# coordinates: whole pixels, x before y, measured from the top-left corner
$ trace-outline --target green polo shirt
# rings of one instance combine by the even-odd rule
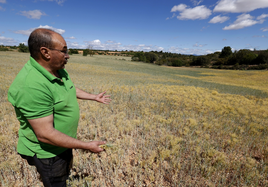
[[[19,138],[17,148],[18,153],[29,156],[33,156],[36,154],[38,158],[51,158],[61,153],[66,150],[66,148],[58,147],[38,141],[38,140],[32,128],[27,119],[35,119],[45,117],[53,114],[54,118],[54,128],[67,135],[76,138],[79,115],[79,108],[76,96],[76,90],[67,72],[63,69],[58,71],[61,78],[56,78],[51,74],[31,57],[30,59],[21,70],[10,87],[8,93],[8,101],[14,106],[17,117],[20,123]]]

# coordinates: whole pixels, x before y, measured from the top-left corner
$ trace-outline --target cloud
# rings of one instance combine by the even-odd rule
[[[67,41],[66,40],[68,48],[78,49],[81,48],[79,49],[83,49],[87,48],[87,45],[81,45],[77,42],[73,42]]]
[[[63,3],[65,2],[65,0],[54,0],[58,5],[63,5]],[[51,1],[51,0],[50,0]],[[52,1],[53,1],[53,0]]]
[[[177,15],[174,13],[173,13],[172,17],[169,17],[165,19],[168,20],[173,18]]]
[[[0,44],[3,45],[15,45],[19,42],[14,39],[12,38],[7,38],[3,36],[0,36]]]
[[[192,46],[195,47],[203,47],[207,45],[208,44],[200,44],[196,43]]]
[[[223,28],[223,30],[234,30],[241,29],[247,27],[252,26],[259,23],[263,23],[264,20],[260,20],[258,21],[254,20],[254,17],[249,14],[244,14],[237,16],[237,20],[232,24]]]
[[[28,36],[32,33],[31,32],[38,28],[44,28],[53,30],[58,33],[61,34],[65,33],[65,30],[61,29],[54,28],[50,26],[46,25],[44,26],[40,25],[39,27],[35,28],[31,28],[27,30],[20,30],[14,31],[14,33],[19,34],[25,35]]]
[[[268,27],[264,27],[266,28],[261,28],[261,29],[263,32],[268,31]]]
[[[211,10],[207,8],[203,5],[194,7],[195,8],[187,8],[187,5],[183,4],[179,4],[181,5],[174,6],[171,10],[171,12],[180,12],[180,15],[176,17],[181,20],[189,19],[193,20],[198,19],[204,19],[208,18],[211,14]]]
[[[208,22],[211,23],[215,23],[213,24],[218,23],[222,23],[228,20],[230,18],[226,16],[221,16],[219,15],[214,17]]]
[[[165,49],[162,47],[150,45],[141,44],[137,45],[122,45],[121,43],[109,40],[103,43],[98,39],[95,40],[91,41],[85,41],[85,45],[81,45],[80,48],[85,48],[89,46],[90,45],[93,49],[104,50],[116,50],[123,51],[127,50],[140,51],[162,51]]]
[[[195,6],[196,6],[203,2],[203,0],[198,0],[200,1],[195,0],[191,0],[191,1],[194,5]]]
[[[182,4],[172,7],[171,12],[182,11],[186,9],[187,7],[187,5],[183,4]]]
[[[0,6],[0,11],[5,11],[5,9],[4,8]]]
[[[185,48],[175,47],[174,46],[170,47],[167,51],[168,52],[181,54],[185,54],[200,55],[210,54],[213,53],[212,51],[207,49],[193,48]]]
[[[0,0],[0,3],[6,3],[6,0]]]
[[[268,14],[262,14],[262,15],[257,17],[258,20],[261,20],[266,18],[267,16],[268,18]]]
[[[41,17],[42,16],[47,15],[45,13],[40,11],[41,10],[31,10],[33,11],[29,10],[31,11],[21,11],[19,14],[23,16],[26,16],[27,18],[34,19],[40,19]]]
[[[57,4],[62,6],[63,4],[66,0],[35,0],[35,2],[40,1],[45,1],[56,2]]]
[[[215,12],[228,12],[235,13],[248,12],[261,8],[267,8],[268,6],[268,1],[266,0],[220,0],[213,10]]]
[[[46,25],[44,26],[41,25],[37,28],[43,28],[50,29],[62,35],[63,34],[65,33],[65,30],[61,29],[54,28],[51,26]]]
[[[262,36],[258,35],[254,35],[253,38],[267,38],[267,36],[263,35]]]
[[[66,39],[77,39],[73,36],[69,37],[66,37]]]

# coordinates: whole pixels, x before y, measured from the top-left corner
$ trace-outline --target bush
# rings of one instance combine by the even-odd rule
[[[233,53],[233,55],[231,55],[228,59],[226,63],[228,65],[234,65],[238,63],[238,64],[243,65],[241,64],[249,65],[254,64],[256,61],[257,56],[255,53],[251,51],[246,49],[242,49],[237,52]]]
[[[261,70],[268,69],[268,65],[266,64],[262,64],[260,65],[247,67],[249,68],[246,70]]]
[[[194,66],[208,66],[210,62],[209,63],[209,59],[205,56],[199,56],[195,58],[194,58],[191,64],[189,65]]]
[[[229,56],[232,55],[232,51],[230,46],[227,46],[223,48],[219,56],[219,58],[224,58]]]
[[[183,63],[180,59],[176,58],[171,58],[173,59],[169,59],[171,66],[178,67],[184,66],[183,65]]]
[[[137,52],[137,54],[136,52],[132,58],[132,61],[139,61],[146,62],[146,58],[144,54],[144,52]]]
[[[146,62],[151,63],[153,63],[158,60],[158,57],[155,53],[151,52],[147,52],[149,53],[145,53],[146,61]]]
[[[17,51],[22,52],[26,53],[30,51],[29,50],[28,46],[26,46],[22,43],[20,43],[18,48],[20,49]]]
[[[78,50],[76,49],[71,49],[70,47],[69,52],[69,54],[79,54]]]
[[[255,60],[255,64],[267,64],[268,62],[268,51],[264,51],[262,52],[261,52]]]
[[[84,49],[86,50],[83,50],[83,56],[87,56],[89,54],[89,50],[88,49]]]
[[[0,47],[0,51],[9,51],[9,49],[5,47]]]

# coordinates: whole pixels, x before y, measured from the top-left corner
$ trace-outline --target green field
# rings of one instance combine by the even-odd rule
[[[85,141],[96,140],[104,140],[111,144],[106,147],[106,151],[99,154],[92,154],[88,151],[74,150],[74,165],[68,183],[72,186],[197,186],[268,186],[268,95],[268,71],[239,71],[217,70],[198,68],[173,68],[137,62],[132,62],[130,57],[119,57],[104,55],[87,56],[77,55],[71,55],[66,68],[76,87],[92,93],[107,92],[113,100],[110,105],[104,105],[90,101],[79,101],[80,109],[80,119],[77,138]],[[16,147],[19,125],[12,106],[7,100],[7,90],[18,72],[29,59],[29,54],[14,52],[0,52],[0,75],[1,79],[0,96],[1,101],[0,124],[1,155],[0,160],[0,186],[42,186],[34,169],[26,164],[16,153]]]

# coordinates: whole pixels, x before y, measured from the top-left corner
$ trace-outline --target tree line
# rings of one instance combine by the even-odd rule
[[[188,67],[191,66],[196,66],[205,68],[226,69],[255,70],[268,69],[268,50],[263,50],[259,51],[255,50],[253,51],[246,49],[242,49],[238,51],[233,52],[230,46],[225,46],[221,52],[217,52],[210,54],[198,56],[177,54],[165,52],[160,51],[160,52],[156,51],[146,52],[135,52],[132,57],[132,61],[140,61],[148,63],[153,63],[159,65],[163,65],[179,67],[184,66]]]
[[[238,51],[233,52],[230,46],[225,46],[221,51],[205,55],[198,56],[194,55],[189,55],[173,53],[170,52],[156,51],[145,52],[141,51],[118,51],[116,50],[112,52],[118,52],[113,55],[126,56],[131,56],[132,61],[136,61],[155,64],[158,65],[162,65],[178,67],[184,66],[188,67],[193,66],[198,67],[220,69],[251,70],[255,70],[268,69],[268,50],[254,50],[242,49]],[[79,50],[83,51],[82,55],[85,56],[89,55],[92,56],[95,54],[102,55],[107,55],[110,50],[93,50],[91,46],[90,46],[85,49],[69,49],[68,54],[79,54]],[[6,51],[16,49],[20,52],[29,52],[28,46],[27,46],[20,42],[19,46],[6,46],[0,45],[0,51]]]

